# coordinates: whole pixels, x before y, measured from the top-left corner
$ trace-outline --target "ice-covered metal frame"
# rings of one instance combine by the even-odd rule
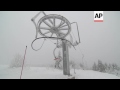
[[[56,47],[58,48],[62,48],[62,40],[66,40],[67,41],[67,45],[70,47],[73,46],[75,48],[74,46],[76,46],[81,43],[80,40],[80,36],[77,22],[70,23],[66,18],[60,15],[53,14],[47,15],[46,14],[44,11],[42,11],[40,12],[31,19],[34,24],[36,28],[36,34],[35,39],[31,44],[32,49],[36,51],[40,50],[42,47],[44,43],[44,41],[42,45],[38,50],[37,48],[37,50],[33,48],[33,44],[36,40],[44,38],[46,41],[46,39],[50,39],[57,40]],[[73,42],[73,38],[70,32],[71,32],[71,24],[76,24],[77,28],[78,35],[79,41],[76,41],[74,44]],[[45,15],[41,18],[39,20],[37,23],[35,22],[36,18],[41,14]],[[65,38],[68,34],[70,37],[70,41]],[[58,25],[56,25],[56,19],[60,21]],[[37,37],[39,33],[40,34],[44,37],[39,37],[39,38]],[[42,23],[45,23],[43,24],[47,26],[43,26],[42,27]],[[60,31],[67,31],[66,33],[64,32],[64,33]],[[61,42],[60,44],[58,41],[59,39]],[[41,31],[48,31],[44,33],[44,32]],[[46,34],[50,33],[49,36]],[[55,36],[56,34],[56,38]]]
[[[45,37],[50,37],[55,36],[57,37],[52,39],[62,38],[62,39],[66,37],[66,36],[70,34],[71,30],[71,23],[64,17],[60,15],[52,14],[48,15],[47,16],[45,12],[41,11],[41,12],[37,14],[34,18],[32,18],[33,23],[35,24],[36,30],[36,39],[38,34],[38,33]],[[42,12],[44,15],[44,17],[43,17],[39,20],[37,24],[36,24],[35,20]],[[60,21],[59,25],[56,25],[56,19]],[[44,23],[46,26],[43,27],[42,24]],[[64,31],[62,30],[68,31],[66,33],[61,31]],[[46,31],[44,34],[43,31]],[[49,34],[51,35],[46,35]]]

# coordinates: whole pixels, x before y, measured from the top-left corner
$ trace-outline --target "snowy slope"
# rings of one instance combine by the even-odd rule
[[[22,79],[67,79],[68,77],[69,76],[65,76],[64,77],[63,72],[64,71],[56,69],[49,67],[25,67],[23,73]],[[120,77],[110,74],[97,72],[88,70],[83,71],[85,70],[76,70],[76,74],[74,74],[74,70],[71,70],[71,74],[77,78],[75,79],[120,79]],[[18,79],[20,78],[21,68],[10,68],[7,66],[0,66],[0,79]]]

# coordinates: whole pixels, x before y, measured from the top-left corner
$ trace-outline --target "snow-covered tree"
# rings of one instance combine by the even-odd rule
[[[20,54],[16,54],[12,61],[11,60],[10,67],[22,67],[23,62],[23,58]]]
[[[118,70],[118,65],[114,63],[112,65],[113,70]]]
[[[101,60],[98,60],[98,70],[101,72],[105,72],[105,67]]]
[[[105,70],[105,72],[108,72],[108,64],[106,63],[104,64]]]
[[[112,73],[113,72],[113,68],[112,64],[109,64],[108,67],[108,73]]]

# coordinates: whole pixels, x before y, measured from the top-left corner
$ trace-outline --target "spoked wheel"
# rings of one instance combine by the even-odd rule
[[[39,33],[43,36],[48,37],[55,37],[57,39],[58,38],[62,38],[62,39],[66,37],[71,31],[71,24],[70,23],[65,17],[58,15],[52,14],[54,15],[47,15],[40,19],[37,26],[38,26]]]

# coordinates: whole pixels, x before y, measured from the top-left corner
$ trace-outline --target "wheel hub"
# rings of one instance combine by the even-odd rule
[[[59,32],[58,28],[54,27],[52,27],[50,31],[52,32],[50,33],[58,33]]]

